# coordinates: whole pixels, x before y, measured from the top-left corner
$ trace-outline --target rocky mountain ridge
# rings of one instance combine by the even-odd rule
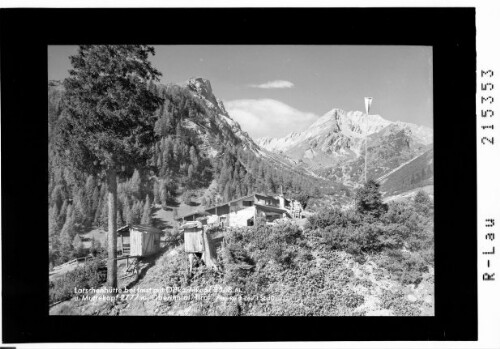
[[[375,179],[379,178],[412,159],[422,154],[432,147],[433,136],[432,129],[426,127],[399,121],[394,122],[385,119],[379,115],[368,115],[359,111],[349,111],[335,108],[324,115],[302,132],[293,132],[282,138],[260,138],[255,142],[269,152],[280,154],[294,160],[299,165],[310,170],[323,177],[339,181],[349,186],[355,186],[361,182],[364,169],[365,137],[368,143],[368,176]]]
[[[364,168],[364,140],[366,135],[368,139],[368,160],[369,176],[376,179],[380,178],[432,148],[432,129],[422,126],[398,121],[394,122],[385,119],[379,115],[368,115],[359,111],[347,111],[337,108],[330,110],[302,132],[293,132],[282,138],[261,138],[254,141],[231,116],[227,111],[222,100],[216,97],[209,80],[199,77],[194,77],[181,84],[158,85],[160,89],[177,89],[193,96],[201,110],[204,117],[183,117],[184,127],[191,129],[198,134],[202,142],[199,147],[209,156],[218,156],[216,142],[227,142],[230,138],[258,157],[265,159],[279,168],[284,168],[290,171],[303,173],[321,179],[333,180],[351,187],[357,186],[361,181]],[[60,82],[49,81],[49,107],[58,108],[63,88]],[[414,188],[419,183],[411,183]]]
[[[248,133],[242,130],[240,125],[228,114],[222,101],[214,95],[210,81],[200,77],[192,78],[180,85],[186,87],[193,95],[201,100],[209,110],[218,116],[217,121],[219,124],[223,124],[230,128],[232,132],[243,144],[245,148],[250,150],[258,156],[261,154],[259,147],[248,134]]]
[[[378,115],[367,115],[360,111],[347,111],[335,108],[322,116],[305,130],[301,132],[293,132],[282,138],[263,137],[256,140],[257,144],[270,151],[280,151],[285,152],[303,142],[318,145],[318,140],[322,139],[325,141],[323,145],[323,151],[330,149],[337,149],[343,151],[351,148],[358,156],[360,152],[359,148],[365,135],[370,135],[378,132],[390,125],[394,125],[400,129],[405,129],[412,133],[412,137],[421,143],[426,145],[432,143],[432,129],[426,127],[399,121],[393,122],[385,119]]]
[[[294,160],[259,146],[251,137],[248,133],[243,130],[238,122],[234,120],[226,110],[222,100],[216,97],[213,91],[210,81],[200,77],[194,77],[179,85],[186,88],[197,98],[201,100],[211,113],[218,116],[215,118],[216,126],[220,128],[229,128],[231,132],[242,144],[245,150],[249,150],[256,156],[264,159],[279,168],[283,168],[289,171],[296,172],[297,170],[309,176],[317,178],[320,177],[317,174],[305,168],[297,167]],[[202,134],[206,131],[202,128],[198,128],[198,132]],[[215,155],[216,151],[212,149],[208,151]]]

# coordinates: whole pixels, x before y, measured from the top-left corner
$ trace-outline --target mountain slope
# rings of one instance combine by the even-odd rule
[[[417,188],[433,184],[433,148],[411,160],[382,177],[377,180],[381,185],[381,190],[385,196],[396,195]]]
[[[207,203],[212,203],[216,200],[227,201],[254,191],[275,193],[281,190],[285,193],[291,194],[302,191],[312,191],[320,178],[298,167],[290,160],[273,154],[261,149],[253,140],[227,112],[222,101],[214,96],[210,81],[200,78],[193,78],[182,84],[155,85],[151,87],[156,89],[166,102],[157,110],[155,130],[159,140],[151,150],[152,154],[148,170],[143,169],[140,175],[144,182],[144,189],[132,196],[130,190],[126,189],[126,183],[133,173],[119,173],[123,186],[122,204],[119,208],[119,223],[127,223],[134,204],[135,216],[140,218],[138,206],[143,208],[147,195],[152,203],[166,205],[177,199],[181,193],[202,189],[213,188],[205,198]],[[83,217],[81,224],[88,228],[92,225],[105,224],[104,184],[84,174],[77,173],[70,167],[58,162],[53,140],[56,135],[58,122],[63,115],[61,101],[64,95],[64,87],[60,82],[52,81],[48,83],[49,149],[49,192],[51,199],[48,205],[53,208],[55,221],[61,216],[60,222],[51,233],[56,236],[65,220],[61,211],[64,201],[67,207],[72,201],[83,202],[81,212],[77,212],[78,217]],[[88,192],[90,184],[95,192]],[[90,183],[87,189],[86,182]]]
[[[180,86],[188,89],[194,97],[198,99],[205,105],[209,112],[215,115],[213,120],[218,128],[226,128],[230,129],[232,134],[239,140],[245,149],[251,151],[258,156],[260,153],[259,148],[252,138],[248,134],[242,130],[240,125],[229,115],[224,106],[223,102],[214,95],[211,84],[209,80],[197,77],[199,78],[192,78]]]

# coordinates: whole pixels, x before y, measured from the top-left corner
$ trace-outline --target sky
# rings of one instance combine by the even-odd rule
[[[150,58],[153,64],[162,74],[161,83],[181,83],[192,77],[200,77],[210,80],[214,95],[222,100],[228,112],[253,138],[266,137],[282,137],[294,131],[302,131],[324,114],[334,108],[364,111],[364,96],[374,97],[370,114],[378,114],[390,121],[405,121],[432,128],[433,113],[432,46],[332,46],[310,45],[163,45],[155,47],[156,54]],[[77,46],[48,46],[48,80],[62,80],[67,77],[70,66],[69,56],[77,53]]]

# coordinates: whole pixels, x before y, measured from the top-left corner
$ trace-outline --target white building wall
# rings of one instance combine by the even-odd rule
[[[215,215],[209,215],[211,216],[207,216],[207,223],[210,224],[215,224],[219,223],[219,216]]]
[[[229,225],[230,227],[234,227],[247,226],[247,220],[254,217],[255,210],[255,206],[251,206],[240,210],[236,212],[231,212],[229,215]]]

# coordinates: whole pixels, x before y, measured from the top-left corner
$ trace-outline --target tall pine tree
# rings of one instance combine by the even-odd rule
[[[154,129],[156,118],[155,112],[163,99],[158,96],[155,89],[150,88],[152,81],[158,81],[160,74],[149,62],[148,56],[154,53],[154,48],[143,45],[82,45],[75,56],[70,57],[72,66],[70,77],[64,80],[65,94],[63,100],[64,114],[58,121],[56,136],[56,147],[60,156],[76,171],[104,176],[107,180],[108,212],[108,269],[107,282],[110,287],[117,288],[117,241],[116,237],[117,203],[117,177],[121,172],[130,173],[132,169],[146,165],[151,156],[150,151],[157,138]]]

